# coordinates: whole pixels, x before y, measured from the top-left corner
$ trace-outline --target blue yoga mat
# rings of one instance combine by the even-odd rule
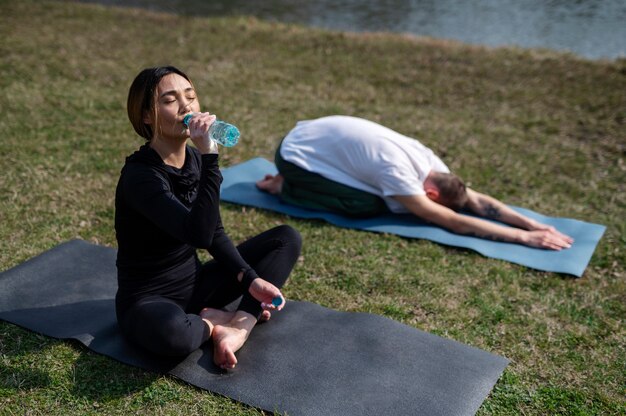
[[[580,277],[586,268],[596,247],[606,228],[605,226],[572,219],[548,217],[526,209],[511,206],[514,210],[543,223],[552,225],[562,232],[573,237],[575,241],[571,248],[560,251],[543,250],[516,244],[492,241],[453,233],[434,225],[423,222],[412,215],[389,214],[365,219],[352,218],[328,212],[307,209],[283,203],[278,197],[258,190],[255,183],[267,174],[276,174],[277,170],[274,164],[263,158],[257,158],[222,170],[224,179],[221,190],[221,201],[261,208],[300,218],[322,219],[339,227],[375,232],[395,234],[403,237],[424,239],[446,245],[474,250],[487,257],[504,260],[539,270],[569,274]]]

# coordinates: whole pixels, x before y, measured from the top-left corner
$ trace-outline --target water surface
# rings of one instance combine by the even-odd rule
[[[141,7],[159,11],[210,16],[251,15],[266,20],[301,24],[331,29],[353,31],[381,31],[407,33],[438,38],[458,40],[466,43],[493,46],[539,47],[571,52],[590,59],[626,57],[626,0],[414,0],[184,0],[82,0],[111,5]]]

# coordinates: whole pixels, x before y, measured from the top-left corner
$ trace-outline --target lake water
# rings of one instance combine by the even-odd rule
[[[121,6],[140,7],[160,11],[211,16],[222,15],[251,15],[266,20],[301,24],[331,29],[361,32],[366,31],[381,31],[405,33],[461,41],[466,43],[493,46],[513,45],[523,47],[539,47],[571,52],[590,59],[611,59],[626,57],[626,0],[402,0],[195,0],[84,0],[82,1]]]

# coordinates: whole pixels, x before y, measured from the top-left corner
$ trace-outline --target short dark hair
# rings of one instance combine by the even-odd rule
[[[151,125],[144,123],[144,118],[146,114],[152,113],[154,122],[153,125],[157,125],[156,100],[157,87],[161,79],[165,76],[173,73],[181,76],[191,83],[190,79],[184,72],[173,66],[163,66],[143,69],[135,78],[130,87],[127,102],[127,111],[130,122],[137,133],[148,141],[153,138],[154,132]]]
[[[454,210],[459,211],[466,205],[468,198],[466,186],[459,177],[451,173],[435,172],[431,172],[430,176],[433,183],[439,189],[439,197],[437,202]]]

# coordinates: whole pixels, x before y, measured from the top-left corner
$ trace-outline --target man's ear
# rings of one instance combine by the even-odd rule
[[[432,177],[433,173],[431,172],[427,177],[423,184],[424,190],[426,192],[426,196],[431,200],[435,202],[437,202],[439,198],[440,194],[439,188],[433,183]]]
[[[430,186],[425,188],[426,196],[431,200],[435,202],[437,202],[439,198],[439,191],[436,187],[432,186]]]

